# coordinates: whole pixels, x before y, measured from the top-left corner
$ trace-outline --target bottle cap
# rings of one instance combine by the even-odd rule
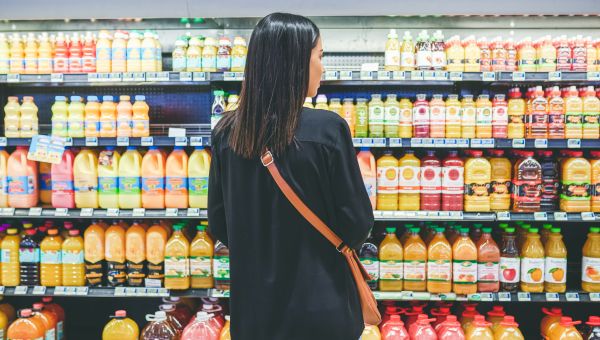
[[[503,319],[500,323],[500,325],[510,327],[518,327],[518,323],[515,322],[514,317],[515,316],[505,315]]]
[[[73,229],[69,230],[69,236],[79,236],[80,232],[78,229]]]
[[[513,233],[515,232],[515,228],[513,227],[509,227],[504,230],[508,233]]]
[[[82,96],[71,96],[70,99],[71,102],[80,102],[82,98],[80,97]]]
[[[103,96],[102,99],[104,101],[112,102],[113,100],[113,96],[105,95],[107,96]]]
[[[491,233],[492,229],[491,227],[486,227],[482,228],[483,233]]]
[[[552,229],[552,224],[550,224],[546,223],[548,224],[543,224],[543,229]]]
[[[117,310],[115,313],[115,317],[124,318],[128,315],[127,314],[125,310]]]
[[[32,307],[33,307],[33,310],[38,311],[38,310],[42,310],[44,308],[44,304],[39,302],[38,303],[34,303]]]
[[[196,228],[198,231],[205,231],[206,227],[207,226],[201,225],[197,225]]]
[[[589,316],[588,321],[586,323],[587,325],[594,326],[600,326],[600,317],[598,316]]]
[[[66,97],[64,96],[55,96],[55,101],[66,101]]]
[[[32,313],[32,310],[30,309],[21,309],[19,313],[21,317],[22,317],[26,318],[31,317]]]
[[[527,230],[531,233],[538,233],[538,228],[530,228]]]
[[[58,234],[58,230],[56,229],[49,229],[48,231],[48,235],[53,236],[57,235]]]
[[[589,232],[594,233],[599,233],[600,231],[600,227],[590,227]]]
[[[135,101],[145,101],[145,95],[135,95]]]
[[[390,234],[392,234],[396,232],[396,228],[394,227],[388,227],[387,229],[386,227],[386,232]]]

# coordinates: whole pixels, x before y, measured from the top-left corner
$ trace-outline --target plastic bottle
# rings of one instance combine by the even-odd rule
[[[45,335],[45,327],[43,323],[40,318],[35,318],[31,309],[23,309],[19,311],[19,318],[8,327],[7,332],[7,339],[28,339],[37,340],[44,339]]]
[[[462,211],[463,209],[464,172],[464,164],[462,159],[458,157],[457,151],[452,150],[448,152],[448,156],[443,160],[442,164],[442,211]]]
[[[435,70],[441,70],[446,69],[447,64],[447,60],[445,50],[444,36],[440,30],[437,30],[432,36],[431,40],[432,58],[432,68]]]
[[[544,286],[543,282],[545,270],[545,253],[543,245],[541,243],[537,228],[531,228],[527,234],[527,236],[521,250],[521,291],[528,292],[543,292]]]
[[[548,239],[545,244],[545,261],[544,288],[545,292],[562,293],[566,292],[566,278],[567,256],[567,250],[560,233],[560,228],[552,228]]]
[[[84,107],[85,115],[85,120],[84,124],[85,130],[85,137],[100,137],[100,104],[98,100],[97,96],[87,96],[87,102]],[[53,116],[53,132],[54,130],[54,114]],[[57,131],[61,131],[60,129]]]
[[[494,340],[494,334],[490,327],[492,323],[485,321],[484,316],[480,315],[475,315],[471,324],[470,327],[466,328],[465,335],[465,339],[470,340]]]
[[[431,293],[447,293],[451,291],[452,267],[452,248],[446,239],[443,233],[443,228],[439,227],[435,229],[435,234],[429,243],[427,252],[428,256],[427,271],[427,290]]]
[[[490,211],[490,198],[489,194],[491,179],[491,166],[489,161],[481,156],[484,154],[478,150],[471,150],[471,158],[467,159],[465,166],[465,185],[464,208],[465,211]]]
[[[393,155],[391,150],[385,150],[383,156],[377,160],[377,210],[398,210],[398,185],[399,181],[398,172],[398,160]]]
[[[101,73],[111,72],[112,46],[109,33],[105,31],[100,31],[98,37],[96,44],[96,72]]]
[[[584,72],[587,71],[587,50],[583,36],[577,35],[573,40],[571,45],[572,47],[571,70],[574,71]]]
[[[111,72],[127,72],[126,60],[127,61],[127,34],[121,31],[114,32],[114,38],[112,42],[111,49]]]
[[[458,99],[458,95],[454,94],[449,94],[445,103],[445,138],[461,138],[461,105]]]
[[[358,254],[361,263],[371,278],[367,282],[369,286],[372,290],[378,290],[379,270],[379,254],[378,247],[375,243],[374,237],[371,235],[369,235],[368,239],[363,243],[357,254]]]
[[[24,238],[20,242],[19,256],[20,268],[20,283],[24,285],[31,286],[40,285],[40,249],[39,245],[34,238],[36,231],[35,229],[26,229]]]
[[[38,74],[38,48],[37,41],[33,33],[28,33],[27,38],[22,40],[25,40],[24,57],[24,74]]]
[[[531,110],[529,113],[526,128],[526,138],[548,138],[548,101],[544,96],[544,92],[541,86],[536,86],[531,104]]]
[[[126,242],[125,231],[123,227],[116,223],[113,223],[105,232],[105,258],[107,262],[107,281],[110,286],[115,287],[124,285],[126,278]]]
[[[303,106],[305,108],[309,108],[314,109],[313,101],[312,97],[306,97]],[[229,105],[230,98],[232,96],[228,97],[228,103]]]
[[[233,43],[233,47],[231,53],[231,72],[244,72],[246,64],[247,50],[247,46],[246,41],[243,37],[235,36]]]
[[[600,338],[600,317],[596,316],[589,316],[589,318],[586,324],[588,328],[588,330],[586,334],[585,335],[585,339],[588,340],[596,340]]]
[[[44,326],[45,330],[45,339],[49,340],[52,339],[57,339],[57,315],[53,312],[44,308],[44,304],[42,302],[33,304],[33,310],[34,314],[41,320]]]
[[[365,324],[365,327],[362,334],[360,339],[365,340],[381,340],[381,334],[378,327],[374,325],[369,325]],[[226,338],[225,339],[223,335],[225,331],[228,324],[226,324],[226,325],[222,331],[219,340],[223,340],[228,339],[230,340],[229,330],[227,327],[227,332],[228,337]]]
[[[214,287],[212,271],[212,260],[214,249],[214,243],[206,231],[206,227],[203,225],[199,225],[195,228],[199,231],[193,240],[192,240],[190,248],[190,260],[191,288],[200,288],[205,289]]]
[[[0,147],[0,207],[4,208],[8,207],[8,175],[7,170],[9,155],[2,146]]]
[[[430,137],[430,109],[429,104],[426,99],[426,94],[417,94],[416,99],[413,105],[413,136],[419,138]]]
[[[114,147],[110,146],[100,152],[98,160],[98,184],[99,188],[98,193],[98,203],[100,207],[104,209],[113,208],[119,208],[119,202],[118,190],[119,186],[119,172],[120,154],[116,151]]]
[[[343,106],[342,106],[340,98],[331,98],[330,101],[329,106],[329,110],[333,112],[338,114],[340,117],[344,118],[343,112],[342,110]],[[385,123],[385,118],[384,121]]]
[[[181,336],[181,340],[207,339],[208,340],[218,340],[220,332],[218,325],[211,321],[212,319],[210,315],[205,312],[198,312],[195,319],[185,327]]]
[[[83,239],[79,234],[79,230],[75,229],[69,230],[69,236],[63,241],[62,248],[62,282],[63,286],[84,286],[85,284],[84,246]]]
[[[492,109],[492,103],[489,99],[489,95],[483,94],[479,95],[476,103],[476,138],[492,138],[492,124],[493,120]]]
[[[405,31],[404,34],[402,43],[400,47],[400,70],[405,71],[415,70],[415,58],[416,60],[415,52],[415,48],[412,37],[409,31]]]
[[[572,212],[585,212],[590,211],[590,207],[591,198],[589,189],[591,184],[591,166],[588,160],[582,157],[583,153],[580,151],[571,151],[571,157],[562,162],[561,177],[561,184],[560,207],[561,211]]]
[[[409,228],[409,235],[404,242],[404,289],[411,291],[426,291],[426,275],[427,253],[427,247],[419,235],[419,228]]]
[[[8,228],[7,234],[1,242],[1,250],[2,264],[1,269],[2,273],[1,277],[2,279],[2,285],[7,286],[18,286],[20,283],[20,263],[19,259],[20,255],[20,237],[16,228]]]
[[[230,290],[230,267],[229,250],[224,244],[219,241],[215,242],[215,249],[213,261],[213,274],[215,281],[215,288],[221,290]]]
[[[80,138],[85,136],[84,117],[84,113],[85,107],[80,96],[70,96],[70,102],[67,108],[68,113],[67,126],[68,132],[68,136],[74,138],[78,137]],[[54,126],[54,116],[53,118],[53,128]],[[61,121],[59,120],[57,123]]]
[[[471,294],[477,292],[477,249],[475,245],[468,235],[468,228],[460,228],[460,236],[455,241],[452,247],[453,269],[453,291],[458,294]]]
[[[24,51],[23,44],[19,35],[16,33],[10,37],[10,43],[9,54],[10,58],[9,61],[10,69],[10,73],[24,73]]]
[[[535,72],[536,70],[535,59],[536,61],[536,50],[533,46],[530,36],[521,41],[518,48],[517,55],[518,70],[525,72]]]
[[[600,116],[600,99],[596,97],[596,94],[593,86],[588,86],[584,96],[582,100],[583,102],[583,138],[588,139],[596,139],[600,138],[599,122]]]
[[[225,111],[224,91],[220,90],[217,90],[213,92],[214,97],[214,101],[212,106],[211,115],[211,129],[214,129]]]
[[[548,138],[557,138],[562,139],[565,135],[565,104],[564,100],[561,96],[561,92],[557,85],[551,89],[550,96],[548,100]]]
[[[10,46],[7,38],[5,33],[0,33],[0,73],[5,74],[10,72]]]
[[[505,99],[505,94],[495,94],[492,104],[492,138],[507,138],[508,132],[508,123],[509,119],[508,112],[508,104]]]
[[[129,286],[136,287],[143,286],[146,272],[146,252],[145,248],[146,242],[146,231],[141,225],[135,222],[127,229],[125,236],[126,242],[125,254],[126,258],[127,284]]]
[[[39,167],[38,170],[38,183],[39,187],[40,199],[41,204],[46,205],[51,204],[52,198],[52,191],[51,168],[52,163],[42,162],[38,162]]]
[[[506,315],[503,319],[499,324],[496,329],[493,329],[494,333],[494,339],[505,340],[523,340],[525,339],[518,327],[519,324],[514,321],[514,317]]]
[[[421,210],[430,211],[439,211],[441,202],[442,178],[442,169],[440,160],[435,156],[435,151],[427,151],[427,155],[421,159],[421,169],[420,173],[421,185],[421,195],[420,199],[421,205]],[[404,196],[400,193],[400,197]]]
[[[168,241],[165,248],[165,288],[178,290],[190,288],[190,266],[189,262],[190,250],[190,246],[189,242],[182,232],[183,225],[174,225],[173,227],[174,233]]]
[[[500,290],[510,292],[517,292],[519,284],[521,262],[520,264],[519,250],[515,241],[516,239],[514,234],[515,228],[506,228],[502,236],[502,242],[500,250],[499,270]]]
[[[509,159],[504,158],[504,150],[494,149],[489,151],[490,157],[489,161],[491,166],[491,182],[490,205],[492,211],[506,211],[510,209],[510,205],[511,169],[512,165]]]
[[[460,323],[457,320],[456,316],[452,315],[448,315],[446,320],[436,326],[436,332],[438,336],[438,339],[443,340],[465,340],[465,335]]]
[[[190,55],[189,61],[188,63],[187,50],[187,43],[181,37],[174,42],[175,47],[172,53],[172,63],[173,71],[177,72],[181,72],[185,71],[189,68],[188,72],[193,68],[193,64],[192,60],[201,60],[201,58],[195,58],[194,56],[198,49],[194,48]],[[201,53],[201,49],[199,52]]]
[[[444,138],[446,134],[445,130],[446,114],[446,105],[443,100],[443,96],[440,94],[434,94],[429,104],[430,108],[430,137],[439,138]]]
[[[150,136],[149,111],[149,107],[145,100],[145,96],[141,95],[135,95],[135,101],[132,107],[133,114],[131,120],[132,132],[132,137],[146,137]]]
[[[574,326],[580,324],[582,321],[572,321],[572,317],[564,317],[563,315],[558,323],[558,325],[551,330],[548,334],[548,339],[573,340],[582,340],[583,338],[579,332]]]
[[[341,117],[345,119],[349,127],[352,137],[354,137],[355,130],[356,114],[356,109],[353,103],[353,98],[344,98],[342,106],[340,112]],[[394,107],[390,111],[388,105],[389,99],[386,102],[386,124],[388,119],[393,123],[389,124],[396,129],[396,135],[397,137],[398,119],[398,113],[397,104],[389,103]],[[388,116],[387,111],[391,112]]]
[[[552,151],[548,150],[538,150],[539,161],[542,169],[542,187],[540,207],[541,211],[553,211],[557,210],[558,204],[558,188],[559,184],[558,173],[558,168],[556,159],[554,159]]]
[[[188,180],[187,176],[188,166],[188,157],[182,146],[181,147],[176,146],[167,158],[166,162],[165,201],[165,206],[168,208],[188,208]]]
[[[132,319],[128,318],[125,310],[117,310],[114,316],[111,316],[111,321],[106,324],[103,330],[102,335],[102,340],[138,340],[139,334],[139,329],[136,323]]]
[[[399,315],[391,315],[390,320],[383,324],[381,332],[381,339],[384,340],[409,340],[409,335],[405,327],[403,322],[401,320]]]
[[[513,190],[512,194],[513,204],[513,210],[520,212],[535,212],[540,210],[542,183],[542,171],[540,163],[533,158],[534,153],[531,151],[522,151],[522,157],[514,164],[513,181]]]
[[[500,249],[492,237],[491,232],[491,228],[482,228],[483,233],[477,244],[477,248],[478,252],[477,257],[478,258],[477,291],[482,292],[497,292],[500,286],[499,281],[499,275]]]
[[[136,147],[130,146],[127,150],[121,157],[118,164],[119,174],[119,191],[119,207],[122,209],[128,209],[141,208],[142,204],[141,197],[141,168],[142,158]]]
[[[582,282],[581,286],[583,291],[590,292],[600,292],[600,228],[596,227],[590,227],[587,239],[583,247],[582,252],[583,256],[582,261]]]
[[[38,134],[38,107],[35,105],[33,96],[24,96],[20,109],[21,116],[20,117],[20,132],[19,136],[23,138],[31,137]]]
[[[65,339],[64,332],[64,328],[65,314],[64,310],[61,306],[57,304],[52,302],[52,297],[49,296],[41,298],[44,304],[44,309],[56,315],[57,319],[56,330],[57,340]]]
[[[423,314],[419,314],[417,321],[411,325],[410,324],[409,331],[410,339],[429,340],[436,340],[438,339],[437,335],[432,327],[430,323],[436,320],[434,319],[429,319],[427,315]]]
[[[354,136],[358,138],[363,138],[368,136],[368,130],[369,118],[368,107],[366,98],[357,98],[356,101],[357,103],[355,107],[356,115],[354,130]]]
[[[461,115],[461,122],[462,138],[476,138],[476,131],[477,111],[475,102],[473,100],[473,95],[464,95],[461,104],[462,108]]]
[[[141,177],[141,186],[142,192],[141,196],[142,202],[142,207],[148,209],[164,209],[165,205],[165,185],[164,181],[165,173],[165,158],[162,152],[157,147],[151,146],[142,159],[141,168],[142,179]]]
[[[102,100],[104,100],[100,106],[100,137],[117,137],[116,114],[116,105],[113,101],[113,96],[103,96]]]
[[[329,110],[329,108],[327,102],[327,97],[323,94],[319,94],[318,96],[317,94],[315,109],[325,110]],[[383,107],[381,110],[381,123],[383,123]],[[381,131],[383,132],[383,125]],[[369,119],[371,118],[369,113]]]
[[[524,121],[525,117],[525,102],[522,96],[519,88],[517,87],[509,90],[508,110],[508,114],[509,120],[507,131],[507,138],[525,138],[525,125]]]
[[[464,66],[464,72],[481,72],[481,67],[480,62],[482,55],[480,47],[478,45],[474,36],[468,36],[463,42],[465,59]]]
[[[119,103],[116,108],[117,112],[117,137],[132,137],[132,105],[130,101],[130,96],[124,95],[119,96]]]
[[[226,37],[220,37],[218,42],[217,63],[217,71],[221,72],[225,72],[230,71],[231,67],[231,57],[232,45],[230,40]]]
[[[69,40],[68,47],[68,73],[82,73],[82,55],[83,53],[81,40],[78,33],[74,32]]]
[[[583,100],[578,96],[578,92],[576,86],[570,86],[565,99],[565,138],[583,138]]]
[[[85,269],[86,285],[91,286],[98,286],[104,283],[104,275],[106,269],[105,252],[105,232],[104,228],[94,221],[85,231],[83,236],[84,238],[84,253]]]
[[[402,291],[403,267],[403,250],[402,245],[395,235],[396,228],[386,228],[386,236],[379,246],[380,274],[380,281],[379,283],[381,291]]]
[[[456,71],[460,72],[464,71],[465,55],[465,50],[458,36],[452,36],[446,40],[445,44],[446,50],[447,64],[446,71],[456,72]]]
[[[4,126],[5,136],[9,138],[15,138],[20,136],[20,121],[21,117],[19,99],[15,96],[9,96],[8,101],[4,109],[5,116],[4,121]]]
[[[91,32],[86,32],[83,45],[81,49],[81,72],[86,73],[91,73],[96,72],[96,43],[94,37]],[[42,44],[40,44],[41,49]]]
[[[204,47],[202,53],[202,72],[217,72],[217,55],[218,51],[217,47],[217,43],[215,39],[210,37],[207,37],[204,42]]]
[[[70,148],[66,147],[60,162],[59,164],[52,164],[51,168],[52,206],[56,208],[75,208],[73,175],[74,155]]]
[[[168,235],[166,229],[156,223],[148,229],[146,233],[146,256],[148,271],[146,280],[152,280],[159,283],[161,286],[164,279],[164,258],[166,244]]]
[[[395,29],[391,29],[387,37],[388,38],[385,47],[385,60],[384,69],[387,71],[400,71],[400,46],[398,38],[398,34],[397,34]]]
[[[141,61],[142,57],[141,38],[141,34],[135,31],[129,32],[129,39],[127,40],[126,59],[126,68],[127,72],[141,72]]]
[[[395,94],[388,94],[386,100],[384,104],[384,136],[387,138],[392,138],[399,137],[400,111],[400,106],[397,100]],[[344,99],[345,105],[347,99]],[[348,121],[348,117],[344,119]],[[352,127],[354,125],[349,125]]]
[[[375,158],[368,148],[364,147],[361,147],[359,152],[357,155],[357,159],[365,187],[371,202],[373,210],[376,210],[377,195],[376,191],[377,187],[377,170]],[[192,183],[192,177],[190,173],[190,195],[191,195]],[[192,159],[190,157],[190,168],[192,163]],[[190,198],[190,206],[192,204]],[[195,156],[192,153],[192,157]],[[188,174],[190,172],[188,169]],[[206,187],[208,185],[206,182]],[[205,174],[208,176],[208,173]]]
[[[76,156],[74,162],[74,177],[75,199],[76,208],[98,208],[98,160],[95,153],[92,150],[83,148]]]
[[[420,166],[421,164],[419,159],[414,156],[414,150],[406,150],[405,155],[398,160],[398,210],[413,211],[419,210],[420,206]]]
[[[7,166],[8,202],[9,206],[15,208],[28,208],[35,207],[38,202],[38,172],[36,162],[27,159],[28,148],[24,146],[17,146],[16,150],[9,156]]]
[[[369,113],[368,117],[369,133],[369,137],[378,138],[384,137],[384,104],[381,99],[381,94],[371,94],[371,100],[368,105]],[[319,97],[317,97],[317,109],[319,104]]]
[[[149,31],[145,31],[143,35],[143,39],[141,45],[141,72],[154,72],[158,71],[156,61],[156,46],[153,33]]]
[[[506,312],[504,311],[504,307],[500,305],[494,305],[490,311],[488,311],[487,316],[487,321],[491,323],[491,328],[494,333],[495,333],[497,328],[504,319],[505,315],[506,317]],[[514,322],[514,317],[513,320]]]
[[[168,321],[166,312],[162,311],[158,311],[153,314],[146,315],[146,320],[150,322],[142,329],[140,339],[145,340],[172,339],[178,339],[179,335],[178,333],[171,323]]]
[[[49,235],[45,237],[40,244],[41,255],[40,266],[40,281],[42,286],[58,286],[62,285],[62,255],[61,251],[63,238],[58,233],[58,229],[51,229],[47,231]]]

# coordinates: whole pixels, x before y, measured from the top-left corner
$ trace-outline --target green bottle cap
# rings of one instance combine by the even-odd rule
[[[484,226],[480,223],[476,223],[471,226],[475,229],[480,229]]]
[[[183,226],[180,224],[177,224],[173,225],[173,230],[175,231],[179,231],[183,229]]]
[[[443,233],[444,232],[444,228],[442,227],[438,227],[434,229],[435,231],[439,233]]]
[[[528,232],[529,231],[531,233],[538,233],[538,228],[529,228]]]
[[[409,224],[405,224],[405,228],[408,229],[410,229],[414,227],[414,224],[410,223]]]
[[[197,225],[196,228],[198,231],[205,231],[206,227],[207,226],[201,225]]]
[[[413,227],[408,230],[412,233],[418,233],[420,232],[420,228],[416,227]]]
[[[469,232],[469,228],[465,227],[461,227],[460,230],[461,233],[467,233]]]
[[[505,229],[509,227],[509,224],[507,223],[500,223],[499,226],[501,229]]]
[[[532,225],[530,224],[524,224],[521,226],[525,229],[529,229],[532,228]]]
[[[589,231],[592,233],[599,233],[600,231],[600,227],[590,227]]]
[[[561,231],[561,229],[557,227],[553,228],[552,228],[549,230],[553,233],[560,233]]]
[[[491,233],[492,229],[491,227],[486,227],[482,228],[483,233]]]
[[[552,224],[543,224],[543,229],[552,229]]]
[[[509,227],[504,230],[508,233],[513,233],[515,232],[515,228],[513,227]]]
[[[396,228],[394,227],[388,227],[387,229],[386,227],[386,231],[388,234],[392,234],[396,232]]]
[[[526,223],[523,221],[515,221],[514,223],[519,226],[521,226],[522,225]]]

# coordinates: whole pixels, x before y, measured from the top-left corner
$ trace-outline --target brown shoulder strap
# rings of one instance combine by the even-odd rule
[[[261,157],[261,162],[268,170],[277,185],[289,201],[304,218],[318,231],[340,252],[345,252],[348,248],[338,236],[315,214],[306,205],[298,196],[281,175],[274,161],[274,157],[270,151],[266,151]]]

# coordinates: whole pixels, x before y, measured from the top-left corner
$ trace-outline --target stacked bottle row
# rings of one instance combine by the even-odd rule
[[[19,103],[19,98],[15,96],[10,96],[7,103],[4,108],[5,117],[4,118],[4,127],[5,137],[12,138],[16,138],[23,137],[27,138],[38,134],[39,130],[38,108],[34,102],[34,97],[30,96],[24,96],[22,99],[22,104]]]
[[[7,304],[0,305],[4,307],[0,312],[0,323],[2,330],[3,337],[10,339],[35,339],[62,340],[66,338],[64,330],[65,316],[65,311],[61,306],[53,302],[51,297],[43,297],[41,301],[33,304],[32,308],[24,308],[16,312],[13,307]]]
[[[592,150],[589,154],[590,160],[586,159],[582,151],[562,150],[557,154],[549,150],[530,151],[515,149],[508,154],[498,149],[489,150],[487,159],[480,150],[465,150],[461,158],[457,151],[450,150],[442,160],[434,150],[424,152],[424,156],[417,158],[413,150],[405,150],[402,157],[398,159],[391,150],[384,150],[382,155],[376,161],[369,148],[360,148],[357,158],[366,189],[375,210],[428,211],[455,211],[482,212],[511,210],[517,212],[555,211],[559,209],[566,212],[600,212],[600,152]]]
[[[54,73],[133,72],[153,72],[162,71],[162,49],[157,34],[151,31],[137,32],[116,31],[114,35],[107,31],[100,31],[97,38],[92,32],[87,32],[83,35],[76,32],[68,36],[60,32],[50,35],[45,32],[37,37],[33,32],[21,37],[16,33],[7,38],[5,34],[0,33],[0,74],[5,73],[43,74]]]
[[[237,72],[244,72],[246,60],[247,52],[246,42],[244,38],[236,36],[233,41],[233,48],[231,41],[228,37],[219,37],[217,46],[217,40],[211,37],[186,37],[179,38],[175,42],[175,48],[172,53],[173,71],[180,72],[186,71],[189,72],[224,72],[228,71]]]
[[[79,150],[67,147],[59,164],[37,162],[27,159],[28,147],[20,146],[9,156],[5,150],[0,150],[0,178],[5,185],[0,193],[0,207],[29,208],[37,206],[40,200],[43,205],[51,205],[56,208],[114,208],[129,209],[140,208],[153,209],[176,208],[207,208],[208,178],[210,166],[210,153],[202,147],[196,147],[189,157],[183,147],[175,147],[170,154],[156,147],[150,147],[147,152],[140,152],[134,147],[129,147],[122,154],[112,146],[99,152],[86,148]]]
[[[419,33],[415,44],[410,32],[406,30],[401,43],[395,29],[391,29],[385,47],[385,69],[390,71],[431,70],[463,71],[468,72],[505,71],[545,72],[558,71],[598,71],[600,67],[600,39],[593,40],[589,37],[577,36],[569,39],[564,35],[552,39],[549,35],[543,37],[535,41],[528,37],[518,42],[500,37],[493,38],[490,42],[484,37],[477,39],[473,36],[469,36],[461,41],[460,36],[453,36],[445,41],[442,32],[438,30],[430,37],[426,29]]]
[[[513,88],[508,91],[508,101],[505,94],[496,94],[491,101],[489,94],[480,94],[475,102],[471,94],[464,95],[460,101],[458,94],[449,94],[445,101],[442,94],[434,94],[428,102],[426,94],[417,94],[414,102],[407,98],[402,98],[398,102],[396,94],[388,94],[384,103],[380,94],[373,94],[369,102],[364,98],[356,98],[356,105],[353,98],[344,98],[343,103],[337,98],[331,98],[328,105],[326,95],[317,95],[315,108],[334,111],[348,122],[353,137],[396,138],[540,138],[582,138],[595,139],[600,137],[600,87],[596,91],[592,85],[578,89],[574,86],[561,89],[557,86],[544,89],[538,86],[527,90],[525,100],[519,88]],[[306,98],[304,106],[313,108],[312,98]]]

